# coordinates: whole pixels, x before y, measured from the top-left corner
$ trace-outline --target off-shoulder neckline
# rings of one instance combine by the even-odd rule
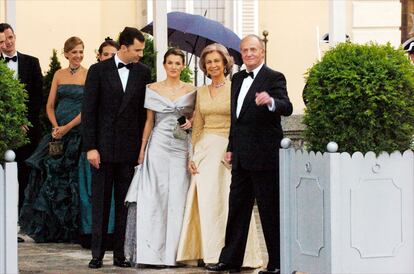
[[[184,97],[185,97],[196,92],[197,89],[194,89],[194,90],[187,93],[181,96],[174,100],[171,100],[170,98],[163,96],[153,89],[152,89],[148,86],[151,84],[148,84],[147,87],[147,89],[156,94],[157,96],[162,98],[170,102],[175,103]]]

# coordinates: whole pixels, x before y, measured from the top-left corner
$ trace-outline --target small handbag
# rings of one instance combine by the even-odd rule
[[[62,155],[64,151],[63,146],[63,142],[60,140],[54,139],[54,138],[48,143],[49,149],[49,155],[53,156],[57,156]]]
[[[180,127],[179,123],[177,123],[173,129],[173,137],[177,139],[186,140],[187,136],[187,132]]]

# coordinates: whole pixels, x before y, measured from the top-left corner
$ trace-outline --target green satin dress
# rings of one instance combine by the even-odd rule
[[[59,156],[49,156],[48,151],[48,144],[52,139],[50,134],[45,135],[34,152],[26,161],[27,165],[31,167],[28,185],[25,191],[25,198],[19,220],[20,228],[37,242],[77,242],[80,235],[90,233],[91,219],[91,202],[90,197],[91,173],[89,164],[81,150],[81,126],[75,126],[61,139],[64,146],[64,153]],[[56,118],[59,125],[65,125],[73,119],[80,113],[84,89],[83,85],[66,84],[57,86],[57,105],[55,111]]]

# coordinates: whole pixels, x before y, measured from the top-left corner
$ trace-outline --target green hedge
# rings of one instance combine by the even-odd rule
[[[403,50],[394,48],[389,44],[385,45],[371,44],[360,45],[349,43],[341,43],[327,52],[321,61],[315,64],[307,73],[307,85],[304,91],[304,96],[308,102],[304,117],[306,128],[304,132],[304,139],[309,150],[320,151],[326,151],[326,145],[330,140],[338,143],[340,152],[371,151],[378,153],[384,151],[391,152],[396,150],[403,151],[412,147],[412,143],[414,131],[414,67],[407,58]]]
[[[40,113],[40,119],[42,130],[42,136],[48,134],[50,134],[52,127],[52,126],[48,118],[46,111],[46,105],[50,91],[51,86],[55,72],[60,69],[61,69],[61,65],[58,59],[56,49],[52,49],[52,56],[50,57],[49,70],[48,70],[43,78],[43,102],[42,107]]]
[[[27,94],[24,89],[24,85],[18,80],[13,78],[13,73],[6,65],[3,61],[0,61],[0,140],[0,162],[3,162],[4,152],[9,149],[15,149],[29,142],[22,129],[22,125],[31,125],[26,117],[27,113],[25,102],[27,99]]]

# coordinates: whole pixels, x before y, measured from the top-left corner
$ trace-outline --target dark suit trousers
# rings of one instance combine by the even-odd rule
[[[31,169],[25,162],[26,159],[30,157],[36,148],[38,144],[37,140],[16,149],[16,157],[15,161],[17,162],[18,168],[19,195],[18,202],[18,210],[19,214],[23,205],[24,199],[25,197],[24,192],[27,186]]]
[[[99,169],[92,168],[92,239],[91,248],[93,257],[103,258],[106,248],[105,243],[107,243],[107,235],[112,189],[114,189],[115,209],[114,253],[114,257],[119,258],[124,258],[124,247],[125,235],[127,212],[127,208],[124,204],[125,197],[134,173],[134,163],[101,163]]]
[[[280,240],[279,217],[279,176],[278,169],[269,171],[251,171],[243,169],[239,166],[236,170],[232,170],[232,180],[230,188],[229,207],[228,219],[226,228],[225,245],[221,253],[219,261],[230,265],[236,267],[242,266],[248,234],[250,221],[254,204],[254,200],[256,199],[268,253],[269,257],[268,268],[279,268],[280,264]]]

